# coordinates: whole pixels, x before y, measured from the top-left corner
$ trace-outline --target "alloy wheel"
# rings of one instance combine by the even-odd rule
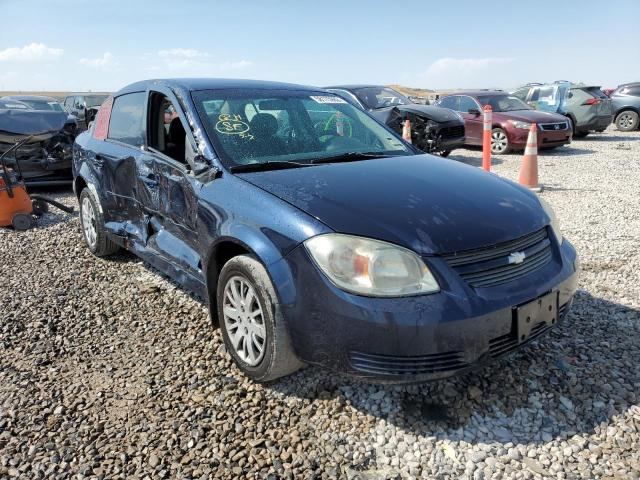
[[[630,114],[628,113],[622,113],[618,119],[618,124],[621,128],[626,129],[630,129],[634,127],[635,118]]]
[[[508,146],[508,139],[504,131],[500,130],[492,131],[491,138],[491,149],[492,153],[499,154],[503,153],[507,150]]]
[[[233,276],[228,281],[224,288],[223,315],[227,334],[236,354],[243,362],[252,367],[258,365],[264,356],[266,344],[266,330],[262,308],[254,289],[247,279],[241,276]]]
[[[86,241],[91,248],[95,248],[97,237],[96,218],[92,203],[88,197],[84,197],[82,204],[82,225],[85,238]]]

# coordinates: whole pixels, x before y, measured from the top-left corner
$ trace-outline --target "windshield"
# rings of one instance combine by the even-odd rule
[[[29,109],[31,108],[27,105],[21,102],[14,100],[0,100],[0,109]]]
[[[53,100],[40,100],[28,99],[24,99],[20,102],[27,104],[32,108],[36,110],[43,110],[58,111],[60,112],[64,110],[61,105],[57,101]]]
[[[91,107],[100,106],[104,101],[107,97],[107,95],[94,95],[92,96],[85,96],[85,102],[87,107]]]
[[[412,103],[408,98],[390,88],[384,87],[366,87],[364,88],[360,88],[353,91],[360,101],[369,109],[375,109],[398,105],[407,105]]]
[[[491,106],[493,112],[506,112],[526,110],[530,110],[533,109],[521,100],[514,96],[502,95],[482,95],[477,97],[483,107],[487,105]]]
[[[380,156],[413,154],[412,150],[393,133],[360,110],[336,95],[306,91],[280,90],[212,90],[192,92],[199,116],[216,151],[227,167],[268,162],[295,162],[299,164],[309,164],[345,154],[374,154]]]

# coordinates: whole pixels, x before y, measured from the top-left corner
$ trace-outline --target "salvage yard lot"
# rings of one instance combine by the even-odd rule
[[[611,129],[539,156],[539,168],[544,198],[554,206],[565,234],[581,255],[582,273],[574,306],[563,324],[525,350],[481,370],[445,381],[417,386],[368,385],[310,367],[267,387],[243,378],[226,354],[219,331],[212,330],[204,305],[128,253],[106,261],[92,257],[82,241],[77,214],[48,213],[31,232],[0,231],[0,472],[0,477],[49,478],[80,477],[225,478],[355,478],[359,471],[362,478],[637,478],[640,474],[640,148],[640,132],[624,134]],[[516,180],[521,155],[496,156],[493,173]],[[481,152],[457,149],[449,159],[479,166]],[[78,207],[71,191],[55,189],[52,197]]]

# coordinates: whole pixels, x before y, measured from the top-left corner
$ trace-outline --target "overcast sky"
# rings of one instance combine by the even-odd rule
[[[289,1],[91,0],[0,0],[0,90],[116,90],[130,82],[147,78],[207,76],[277,80],[314,85],[346,83],[393,83],[426,88],[512,87],[531,81],[570,80],[611,87],[630,81],[640,81],[639,0],[579,1],[485,1],[391,2],[356,0]]]

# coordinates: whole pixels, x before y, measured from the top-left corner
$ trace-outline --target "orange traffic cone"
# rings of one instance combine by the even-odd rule
[[[406,141],[410,143],[412,143],[411,134],[411,124],[409,119],[406,119],[403,126],[402,134],[402,138]]]
[[[519,183],[522,185],[527,187],[536,192],[540,192],[542,188],[538,183],[538,172],[537,149],[537,128],[535,123],[532,123],[525,150],[522,164],[519,175]]]

